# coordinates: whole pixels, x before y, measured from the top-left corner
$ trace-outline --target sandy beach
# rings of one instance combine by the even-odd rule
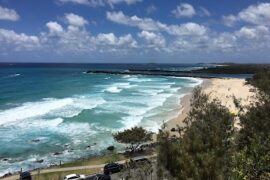
[[[243,79],[232,78],[228,79],[224,79],[214,78],[215,79],[210,79],[204,80],[204,81],[201,85],[204,92],[208,94],[209,94],[211,99],[218,98],[221,102],[221,104],[225,106],[229,109],[231,113],[237,114],[239,112],[238,111],[234,104],[234,97],[235,97],[241,101],[242,105],[247,105],[251,103],[253,98],[254,98],[254,94],[251,90],[252,86],[248,85],[245,85],[245,80]],[[190,100],[192,95],[188,94],[181,99],[181,106],[182,108],[180,114],[176,118],[169,120],[166,124],[166,128],[169,132],[172,128],[177,128],[177,125],[182,126],[184,126],[183,121],[187,115],[191,107],[190,106]],[[238,126],[236,121],[235,126],[238,127]],[[175,133],[171,132],[172,136]]]

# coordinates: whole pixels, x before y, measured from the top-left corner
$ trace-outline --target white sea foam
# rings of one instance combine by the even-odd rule
[[[30,102],[24,103],[20,106],[13,108],[5,110],[0,111],[0,125],[8,124],[9,123],[22,121],[30,118],[34,118],[41,117],[48,114],[53,114],[57,116],[67,117],[71,117],[81,112],[81,110],[86,109],[91,109],[105,102],[103,99],[92,99],[91,101],[91,98],[87,99],[83,98],[68,98],[60,99],[50,98],[46,98],[41,101],[35,102]]]
[[[7,77],[12,77],[10,78],[20,76],[22,74],[16,73],[17,74],[12,74]]]
[[[116,86],[111,86],[113,87],[110,87],[104,90],[104,91],[112,93],[118,93],[122,91],[122,89],[120,89]]]
[[[121,121],[124,126],[122,129],[122,130],[131,128],[137,125],[142,121],[143,117],[144,116],[126,116],[128,117],[123,117]]]
[[[137,86],[138,85],[132,85],[128,82],[126,83],[116,83],[114,84],[120,88],[127,89]]]
[[[119,121],[124,125],[123,129],[127,129],[143,123],[142,121],[147,115],[149,113],[154,109],[163,106],[163,105],[167,100],[167,99],[173,95],[173,93],[160,93],[164,91],[165,90],[159,89],[161,90],[155,90],[161,94],[156,93],[154,99],[151,95],[145,98],[135,99],[125,99],[126,102],[135,103],[141,103],[148,106],[131,106],[117,105],[113,106],[115,111],[124,112],[128,114],[129,115],[124,117]],[[147,127],[153,130],[157,131],[158,129],[158,125],[153,122],[155,126],[153,127],[144,126],[147,128]],[[143,90],[150,93],[154,91],[151,89],[149,90]]]
[[[152,96],[154,96],[160,93],[164,92],[164,90],[162,89],[142,89],[137,91],[140,92],[140,93]]]
[[[56,127],[63,123],[64,120],[61,118],[57,118],[53,119],[49,119],[51,120],[45,119],[37,119],[33,121],[34,120],[28,120],[21,122],[17,122],[13,124],[17,126],[15,127],[22,129],[20,130],[26,129],[27,131],[31,129],[33,130],[36,129],[51,129]]]
[[[127,81],[134,82],[147,82],[154,81],[150,78],[140,77],[141,78],[137,77],[132,77],[127,79],[129,80]]]
[[[203,83],[203,80],[199,78],[187,77],[174,77],[178,79],[183,79],[190,80],[192,83],[191,82],[190,86],[193,87],[197,86]]]
[[[123,75],[122,78],[129,78],[133,76],[130,75]],[[135,77],[134,75],[133,77]]]
[[[136,86],[138,85],[132,85],[128,82],[126,83],[114,83],[104,90],[102,91],[105,92],[115,93],[119,93],[124,89],[128,89]]]
[[[194,80],[195,82],[194,81],[193,86],[198,86],[202,84],[203,82],[203,80],[201,79],[196,79]]]

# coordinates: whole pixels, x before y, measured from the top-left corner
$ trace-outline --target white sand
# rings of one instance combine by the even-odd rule
[[[222,79],[214,78],[216,79],[205,80],[202,86],[205,93],[210,94],[210,98],[218,98],[221,102],[221,104],[225,106],[229,109],[231,113],[237,114],[238,112],[237,108],[235,106],[234,101],[234,97],[240,100],[242,105],[247,105],[251,103],[254,98],[254,94],[255,93],[251,92],[252,86],[248,85],[245,85],[245,80],[243,79],[229,78],[231,79]],[[183,126],[183,121],[187,115],[187,114],[190,109],[190,105],[189,100],[190,102],[191,95],[186,95],[182,100],[182,101],[181,105],[183,109],[182,110],[178,117],[171,120],[166,123],[166,128],[169,132],[172,128],[177,128],[177,125]],[[239,128],[238,123],[236,120],[235,126]],[[171,133],[174,134],[176,133]]]

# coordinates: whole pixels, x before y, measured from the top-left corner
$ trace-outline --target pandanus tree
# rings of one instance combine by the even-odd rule
[[[129,144],[132,151],[133,153],[136,148],[137,147],[141,144],[152,140],[152,137],[153,133],[148,131],[145,129],[141,127],[132,127],[134,128],[123,130],[125,131],[118,132],[114,134],[113,135],[114,139],[118,142],[126,144]]]

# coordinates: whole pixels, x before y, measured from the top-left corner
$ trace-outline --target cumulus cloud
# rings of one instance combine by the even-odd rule
[[[243,26],[240,30],[235,33],[239,38],[243,38],[244,39],[256,41],[257,39],[258,43],[260,40],[261,42],[265,41],[269,41],[270,39],[270,32],[269,27],[261,25],[258,26],[250,27]],[[270,43],[268,43],[269,44],[270,46]]]
[[[124,4],[130,5],[140,2],[142,2],[142,0],[59,0],[59,2],[64,3],[71,3],[75,4],[86,5],[88,6],[95,7],[109,5],[112,7],[117,4],[126,3]]]
[[[61,25],[56,22],[51,21],[46,24],[46,25],[48,28],[51,34],[55,34],[56,33],[57,34],[63,32],[63,29]]]
[[[144,39],[148,45],[148,47],[158,48],[162,48],[166,46],[166,41],[165,39],[161,34],[152,32],[144,31],[144,30],[139,33],[138,34],[139,37]]]
[[[2,7],[1,5],[0,7],[0,20],[4,20],[15,21],[19,20],[20,17],[19,16],[15,10]]]
[[[0,42],[1,46],[0,48],[11,48],[11,49],[16,51],[25,50],[32,50],[38,48],[40,45],[40,41],[38,37],[36,36],[30,36],[23,33],[16,33],[15,31],[11,30],[4,29],[0,29]]]
[[[67,20],[68,24],[72,25],[73,26],[81,27],[86,25],[87,23],[88,25],[88,21],[81,16],[71,13],[67,13],[69,14],[65,14],[65,19]]]
[[[54,52],[58,54],[73,54],[77,55],[97,53],[102,55],[108,53],[127,54],[133,52],[149,52],[158,51],[174,55],[178,53],[189,53],[192,55],[197,52],[206,53],[213,53],[220,52],[230,54],[237,52],[244,54],[270,48],[270,27],[267,20],[268,14],[265,10],[267,3],[253,5],[241,11],[236,15],[224,17],[224,21],[227,20],[227,25],[231,25],[238,21],[248,22],[237,30],[226,32],[216,31],[204,25],[193,22],[189,22],[174,24],[169,24],[161,22],[152,18],[126,15],[121,11],[108,11],[106,14],[106,19],[112,22],[130,27],[134,27],[135,32],[130,33],[118,34],[110,31],[106,32],[91,34],[91,28],[86,26],[89,22],[83,17],[73,13],[64,14],[61,22],[53,21],[49,21],[45,24],[46,30],[36,35],[27,35],[23,33],[17,33],[12,30],[0,29],[0,48],[1,52],[8,52],[7,50],[23,51],[28,50],[28,51],[37,49],[48,52]],[[199,15],[200,10],[196,9],[196,15]],[[255,24],[254,19],[260,19]],[[250,17],[248,21],[244,17]],[[264,24],[261,18],[265,20]]]
[[[150,18],[141,18],[135,15],[131,17],[126,15],[121,11],[118,12],[107,12],[107,19],[111,21],[116,23],[134,27],[136,27],[142,30],[149,31],[163,31],[169,34],[174,35],[201,35],[206,33],[207,32],[207,28],[205,26],[190,22],[178,25],[167,25],[167,24],[156,21]]]
[[[268,48],[270,47],[270,32],[269,27],[261,25],[257,25],[259,26],[244,26],[240,28],[240,29],[233,32],[225,32],[218,34],[218,36],[213,37],[210,41],[210,45],[211,49],[219,50],[224,51],[237,51],[241,52],[246,51],[254,51],[263,49]]]
[[[97,43],[99,43],[107,45],[119,46],[123,46],[136,47],[137,45],[137,44],[136,40],[134,40],[131,34],[129,34],[118,37],[115,36],[114,33],[101,33],[96,36]]]
[[[223,16],[223,20],[225,25],[230,26],[234,25],[235,22],[240,21],[241,21],[256,25],[270,25],[270,3],[260,3],[256,5],[251,5],[247,8],[241,11],[236,15],[233,15]]]
[[[222,20],[225,25],[230,27],[234,25],[238,19],[237,18],[237,17],[233,15],[230,15],[226,16],[222,16]]]
[[[172,12],[175,16],[175,17],[179,18],[184,17],[189,17],[189,18],[194,16],[195,14],[196,16],[196,12],[192,5],[187,3],[182,3],[176,7],[177,8],[172,11]]]
[[[64,27],[57,22],[49,21],[46,25],[48,29],[48,32],[43,32],[41,35],[41,39],[44,47],[52,51],[56,51],[58,53],[64,53],[62,52],[77,54],[86,54],[92,52],[96,52],[100,51],[105,52],[112,52],[121,51],[129,49],[136,48],[137,44],[136,40],[133,38],[131,34],[127,34],[120,36],[116,36],[113,32],[107,33],[100,33],[95,36],[90,34],[90,32],[86,30],[85,26],[88,22],[82,17],[71,13],[65,15],[65,19],[68,27]]]

